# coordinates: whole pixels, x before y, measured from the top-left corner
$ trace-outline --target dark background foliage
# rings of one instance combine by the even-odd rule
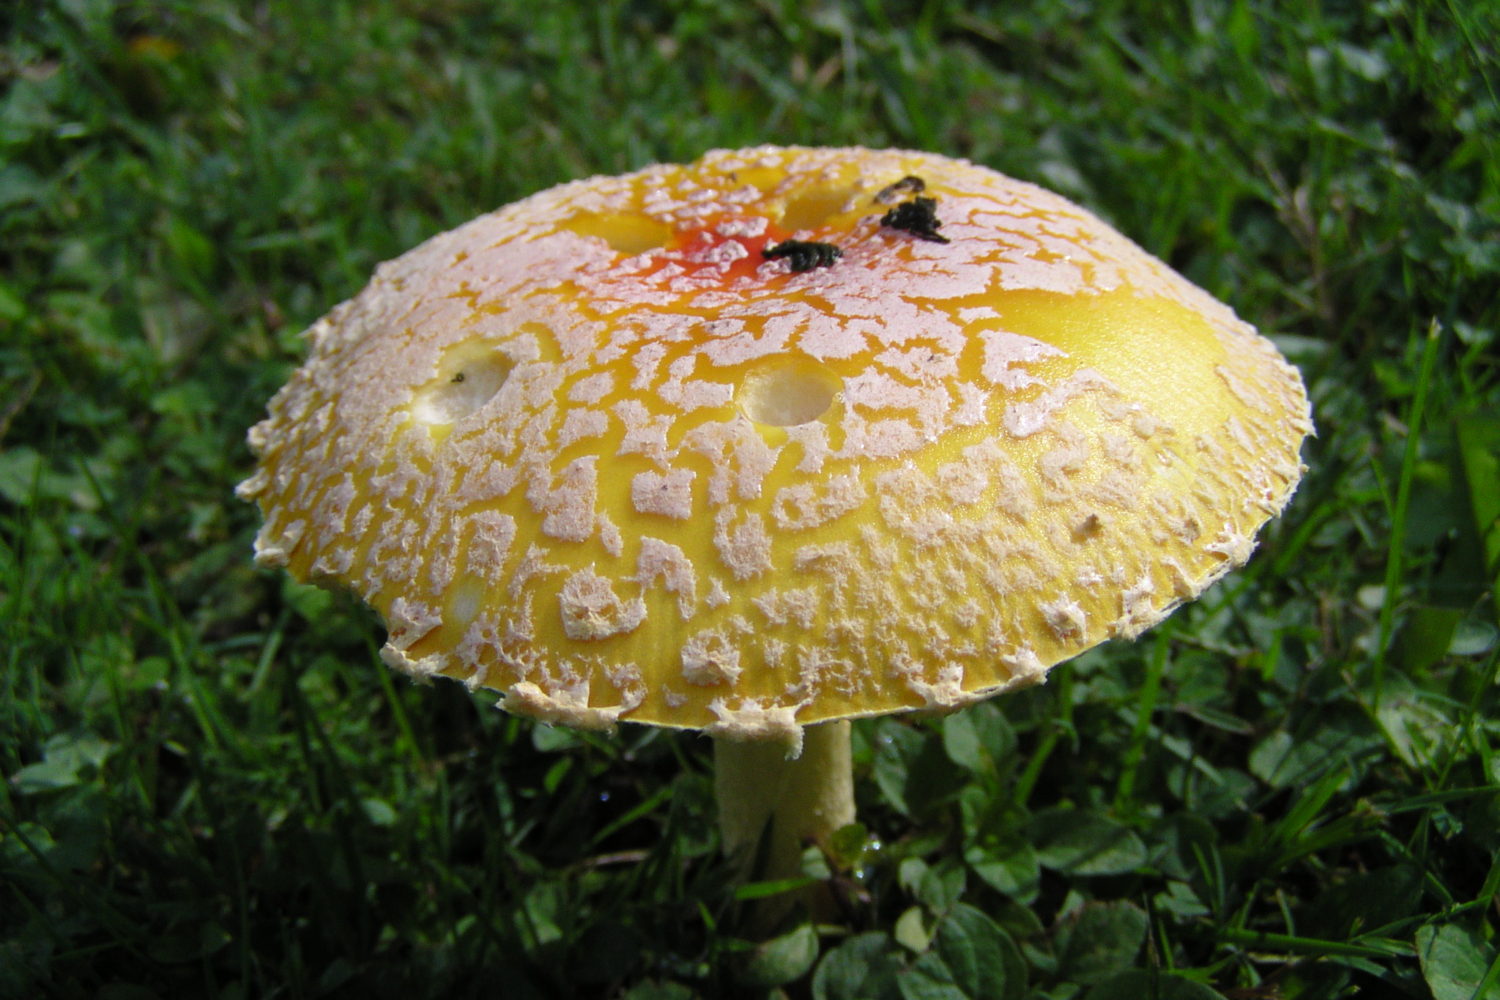
[[[1094,3],[616,2],[580,3],[21,0],[0,14],[0,828],[0,997],[478,996],[1170,997],[1500,996],[1496,581],[1500,565],[1500,309],[1500,113],[1495,96],[1498,8],[1478,3]],[[862,831],[826,862],[843,906],[833,919],[753,941],[744,897],[718,859],[703,741],[628,727],[612,738],[579,735],[511,720],[456,686],[414,687],[377,664],[378,622],[352,602],[250,567],[254,512],[230,493],[251,466],[242,436],[302,354],[298,331],[362,285],[375,264],[475,214],[563,180],[758,142],[911,146],[970,158],[1078,199],[1261,326],[1305,372],[1318,414],[1306,483],[1251,565],[1136,645],[1101,648],[1056,671],[1046,687],[942,719],[887,719],[856,729]]]

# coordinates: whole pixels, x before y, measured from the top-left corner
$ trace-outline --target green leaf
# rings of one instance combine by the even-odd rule
[[[815,1000],[902,1000],[896,978],[901,966],[899,947],[883,932],[871,932],[852,937],[825,955],[813,976],[812,993]]]
[[[990,918],[973,907],[959,903],[939,924],[931,948],[897,978],[903,1000],[1006,1000],[1025,996],[1025,967],[1018,950],[1007,934]]]
[[[640,982],[629,989],[619,1000],[692,1000],[698,995],[678,982]]]
[[[913,966],[900,974],[897,981],[902,1000],[963,1000],[971,995],[964,992],[954,981],[953,974],[939,956],[930,952],[921,956]]]
[[[906,791],[912,763],[921,751],[924,741],[922,735],[910,727],[883,720],[877,726],[873,775],[885,799],[904,815],[911,816],[911,809],[906,800]]]
[[[1500,591],[1500,421],[1490,417],[1467,417],[1457,421],[1457,440],[1463,474],[1468,490],[1470,508],[1490,582]],[[1497,620],[1500,620],[1500,601],[1497,601]]]
[[[1381,738],[1366,718],[1349,715],[1338,715],[1318,720],[1317,728],[1295,734],[1282,730],[1270,734],[1252,749],[1249,760],[1251,772],[1274,789],[1312,784],[1332,768],[1342,768],[1366,753],[1376,753],[1382,750]]]
[[[622,1000],[694,1000],[696,995],[689,987],[676,983],[667,983],[645,982],[634,986],[622,996]]]
[[[217,252],[214,244],[206,235],[179,216],[173,216],[166,223],[163,242],[171,254],[192,273],[198,276],[205,276],[211,271]]]
[[[18,506],[28,505],[34,500],[49,500],[66,501],[83,510],[92,510],[98,508],[98,498],[93,486],[85,475],[76,471],[61,471],[32,448],[23,445],[0,450],[0,496]]]
[[[1445,712],[1445,705],[1396,676],[1387,682],[1385,696],[1376,708],[1377,715],[1389,735],[1391,746],[1405,763],[1415,766],[1436,764],[1443,758],[1456,735],[1452,721]]]
[[[1182,881],[1190,881],[1200,874],[1204,863],[1217,853],[1217,834],[1212,824],[1203,818],[1191,813],[1178,813],[1155,825],[1146,837],[1152,848],[1154,865],[1167,877]]]
[[[1418,675],[1430,668],[1448,653],[1458,626],[1464,617],[1464,611],[1459,608],[1416,607],[1410,613],[1396,639],[1395,650],[1398,661],[1405,671]]]
[[[1017,744],[1015,733],[996,706],[985,701],[945,717],[942,722],[942,732],[944,751],[952,762],[971,772],[980,773],[993,771],[997,762],[1013,758]]]
[[[1206,985],[1174,975],[1152,970],[1130,970],[1116,975],[1094,987],[1087,995],[1087,1000],[1224,1000],[1222,995]]]
[[[1067,920],[1060,931],[1058,945],[1060,974],[1069,980],[1084,984],[1096,983],[1132,966],[1145,939],[1148,927],[1148,917],[1144,911],[1128,901],[1088,902]]]
[[[863,824],[855,822],[840,827],[830,836],[827,847],[830,860],[842,871],[850,871],[860,869],[874,863],[879,855],[880,844]]]
[[[543,753],[557,753],[574,750],[581,746],[582,742],[577,732],[565,726],[556,726],[549,724],[539,724],[531,727],[531,741],[534,748]]]
[[[956,903],[964,891],[966,879],[964,867],[951,859],[945,859],[934,866],[930,866],[920,858],[910,857],[902,860],[898,870],[899,882],[913,897],[936,913],[944,913]]]
[[[1008,896],[1023,899],[1031,899],[1039,888],[1040,868],[1036,852],[1028,840],[1014,838],[995,845],[973,845],[965,852],[965,860],[975,875],[996,890]]]
[[[911,951],[919,954],[926,951],[931,945],[932,931],[927,924],[928,913],[923,907],[914,905],[905,910],[894,924],[893,936],[895,940]]]
[[[78,766],[73,762],[60,759],[50,759],[23,767],[10,776],[10,782],[17,794],[24,795],[35,794],[73,786],[81,780]]]
[[[1430,925],[1420,928],[1415,937],[1422,972],[1435,1000],[1493,1000],[1500,997],[1500,976],[1488,975],[1491,966],[1498,962],[1495,952],[1476,931],[1458,924],[1449,924],[1439,927]]]
[[[877,727],[874,777],[885,797],[904,814],[911,816],[919,815],[956,793],[969,778],[964,771],[954,766],[938,742],[922,730],[891,720],[882,720]]]
[[[1212,765],[1201,759],[1175,760],[1167,767],[1166,778],[1168,788],[1190,809],[1193,816],[1207,820],[1212,820],[1242,812],[1260,789],[1254,778],[1237,768],[1221,765]],[[1169,747],[1171,741],[1163,740],[1163,747]]]
[[[1130,872],[1146,864],[1148,856],[1143,842],[1131,829],[1099,813],[1069,809],[1056,809],[1037,814],[1028,825],[1037,853],[1037,859],[1043,867],[1079,875],[1110,875]]]
[[[1156,894],[1153,899],[1153,904],[1156,909],[1179,918],[1207,917],[1212,911],[1187,882],[1173,880],[1167,883],[1167,889]]]
[[[390,827],[396,822],[397,814],[395,810],[389,803],[382,799],[371,797],[367,797],[361,800],[361,807],[368,822],[377,827]]]
[[[13,324],[26,315],[27,305],[15,286],[9,282],[0,280],[0,323]],[[9,194],[7,181],[16,175],[8,168],[0,167],[0,209],[9,203],[7,196]]]
[[[565,935],[559,921],[564,905],[562,888],[558,883],[542,882],[534,886],[525,896],[521,908],[516,914],[517,922],[522,931],[523,938],[529,946],[538,948],[546,944],[563,939]]]
[[[88,733],[60,733],[49,739],[43,749],[43,761],[23,767],[11,776],[10,780],[18,794],[35,794],[74,786],[85,780],[101,766],[114,750],[114,745]]]
[[[335,598],[331,592],[314,585],[296,583],[288,576],[281,580],[281,599],[306,621],[316,623],[333,617],[332,610]]]
[[[957,904],[937,927],[932,953],[940,956],[953,977],[954,984],[968,997],[996,1000],[1023,996],[1025,989],[1025,967],[1019,952],[1009,935],[984,913],[966,904]]]
[[[942,734],[944,749],[948,756],[954,763],[971,771],[981,771],[993,766],[974,721],[966,711],[960,711],[942,719]]]
[[[747,958],[741,972],[740,981],[749,987],[763,989],[784,985],[802,977],[812,968],[819,954],[819,944],[817,934],[811,924],[803,924],[790,932],[760,944]]]

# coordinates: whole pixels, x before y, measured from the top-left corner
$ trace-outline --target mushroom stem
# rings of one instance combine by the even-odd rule
[[[799,756],[795,744],[773,740],[745,741],[715,739],[715,784],[724,853],[740,859],[749,877],[767,880],[793,878],[801,873],[801,854],[808,840],[825,845],[833,832],[855,820],[849,722],[844,719],[806,727]],[[770,823],[764,865],[753,869],[760,837]]]

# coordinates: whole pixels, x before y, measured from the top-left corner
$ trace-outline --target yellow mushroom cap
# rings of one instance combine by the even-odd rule
[[[438,236],[378,269],[370,285],[310,329],[311,353],[249,436],[260,465],[239,490],[264,512],[256,558],[303,578],[350,587],[386,619],[385,661],[421,677],[441,674],[505,692],[505,709],[583,727],[635,721],[747,738],[791,735],[810,722],[920,708],[949,708],[1042,679],[1048,667],[1112,636],[1134,636],[1248,557],[1256,530],[1286,504],[1300,476],[1299,445],[1312,427],[1301,379],[1268,342],[1221,304],[1084,210],[1044,190],[962,161],[916,152],[761,147],[558,186]],[[763,253],[791,238],[835,245],[843,256],[802,262]],[[921,196],[941,227],[922,235],[887,214]]]

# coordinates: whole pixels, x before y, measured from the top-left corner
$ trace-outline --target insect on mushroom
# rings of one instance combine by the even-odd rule
[[[919,196],[910,201],[900,203],[881,218],[881,225],[909,232],[923,240],[945,244],[950,243],[949,239],[936,232],[942,224],[936,215],[936,199],[929,197]]]
[[[886,205],[891,204],[907,194],[919,194],[925,190],[926,184],[923,178],[913,175],[907,175],[900,180],[889,185],[876,194],[874,199],[876,203]]]
[[[828,243],[811,241],[787,240],[762,251],[763,257],[771,260],[784,258],[788,259],[791,269],[799,273],[809,271],[819,267],[828,267],[843,256],[843,251],[835,245]]]

